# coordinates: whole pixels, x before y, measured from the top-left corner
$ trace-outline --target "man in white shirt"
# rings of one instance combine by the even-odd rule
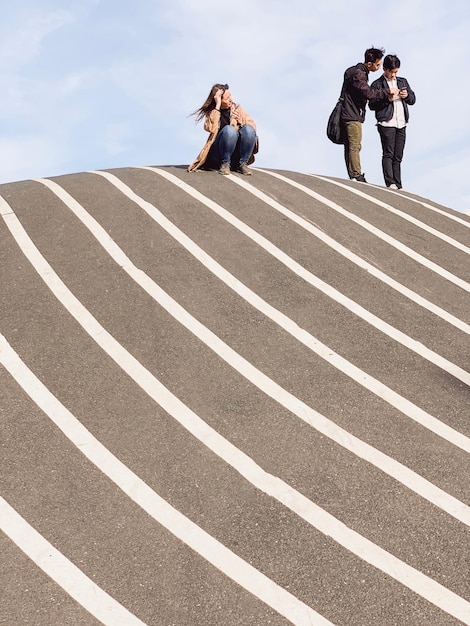
[[[402,189],[401,167],[406,139],[406,128],[409,118],[408,105],[413,105],[417,99],[405,78],[397,76],[400,65],[400,61],[396,55],[387,55],[383,61],[384,75],[372,83],[371,87],[377,89],[387,87],[391,90],[397,88],[398,92],[391,101],[385,102],[381,100],[369,99],[369,108],[375,111],[377,126],[382,146],[382,169],[386,186],[393,189]]]

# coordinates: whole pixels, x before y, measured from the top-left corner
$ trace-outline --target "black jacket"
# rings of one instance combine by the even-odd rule
[[[391,120],[393,116],[394,108],[393,102],[388,101],[386,102],[372,98],[369,101],[369,108],[375,112],[375,115],[378,122],[385,122]],[[413,105],[416,101],[415,93],[413,91],[410,87],[408,81],[402,77],[397,77],[397,85],[398,89],[407,89],[408,93],[408,97],[402,100],[404,109],[405,121],[408,122],[409,118],[409,114],[408,105]],[[385,75],[382,75],[381,77],[373,82],[371,87],[376,88],[383,88],[388,87]]]
[[[354,121],[364,122],[367,101],[373,98],[378,101],[387,101],[390,93],[387,84],[385,88],[372,88],[368,83],[368,79],[369,71],[364,63],[360,63],[345,70],[341,96],[343,99],[341,117],[341,122]]]

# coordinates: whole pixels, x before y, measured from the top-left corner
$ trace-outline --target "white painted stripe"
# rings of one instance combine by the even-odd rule
[[[143,622],[131,613],[98,586],[41,535],[0,496],[0,528],[28,557],[81,606],[103,624],[110,626],[145,626]],[[8,360],[10,355],[5,355]],[[4,349],[2,344],[0,350]]]
[[[466,452],[470,452],[470,439],[437,419],[407,400],[336,353],[299,326],[289,318],[263,300],[227,271],[173,224],[153,205],[143,199],[114,175],[106,172],[94,172],[105,178],[143,210],[209,270],[229,287],[253,306],[326,361],[418,423]],[[76,200],[55,182],[45,179],[40,181],[58,196],[90,231],[103,247],[124,270],[162,306],[182,324],[202,340],[220,356],[237,369],[242,358],[182,308],[165,292],[148,280],[142,281],[142,275],[124,253],[109,237],[106,232],[86,211]]]
[[[287,217],[353,263],[393,289],[465,333],[470,334],[470,325],[457,318],[440,307],[427,300],[417,293],[406,287],[337,242],[310,222],[282,205],[240,178],[230,175],[228,178],[254,195],[279,212]],[[279,178],[290,184],[294,183],[290,179],[275,173],[275,177]],[[262,170],[257,170],[274,176],[273,172]]]
[[[404,346],[463,382],[470,386],[470,373],[464,370],[426,347],[421,343],[408,336],[382,320],[311,273],[261,235],[216,203],[170,173],[156,168],[143,167],[162,176],[209,208],[252,240],[305,281],[321,291],[382,332]],[[233,175],[228,175],[223,178],[236,180],[245,185],[248,184]],[[253,188],[252,193],[264,195]]]
[[[444,216],[449,219],[455,221],[464,226],[470,229],[470,222],[462,219],[457,216],[438,208],[423,201],[412,197],[406,193],[403,194],[403,189],[402,193],[392,192],[398,195],[404,195],[408,200],[419,204],[426,208],[439,214]],[[470,213],[466,212],[464,214],[468,215]]]
[[[235,582],[296,625],[307,626],[314,624],[330,625],[331,623],[227,548],[164,500],[95,438],[43,384],[15,353],[4,337],[0,334],[0,352],[1,362],[21,387],[80,451],[130,498],[167,530]]]
[[[143,272],[136,268],[103,228],[93,219],[77,201],[53,181],[44,180],[39,181],[59,193],[62,199],[67,198],[68,205],[89,229],[118,265],[124,269],[139,285],[177,320],[194,334],[250,382],[285,408],[317,430],[351,452],[370,463],[433,504],[470,527],[470,507],[431,483],[421,476],[377,449],[364,442],[316,411],[287,391],[233,350],[213,333],[192,316]],[[34,247],[35,260],[33,264],[50,288],[86,330],[90,317],[96,325],[98,323],[82,305],[76,311],[67,300],[76,299],[70,291],[67,299],[61,299],[57,293],[54,282],[58,281],[62,290],[68,290],[56,274],[53,282],[49,280],[54,271]],[[126,359],[134,358],[103,328],[101,332],[105,332],[110,342],[103,342],[101,335],[94,340],[128,373],[132,375],[126,368]],[[28,259],[28,248],[34,246],[14,214],[3,217],[18,242],[21,236],[28,238],[21,246]],[[160,399],[160,394],[155,394],[156,385],[162,385],[156,378],[151,392],[139,382],[138,376],[136,381],[156,402],[187,427]],[[143,367],[141,372],[151,376]],[[218,455],[217,449],[212,450]],[[465,442],[460,438],[460,444]],[[201,424],[206,425],[201,419]]]
[[[283,180],[292,186],[302,191],[306,194],[316,199],[360,226],[375,236],[401,252],[423,266],[437,274],[464,290],[470,292],[470,284],[451,273],[432,261],[428,259],[361,218],[348,211],[336,203],[321,195],[305,186],[279,174],[271,171],[263,170],[258,170],[272,176]],[[356,190],[348,188],[349,191],[361,194],[360,190]],[[364,194],[364,197],[369,201],[373,200],[371,197]]]
[[[410,196],[409,193],[402,189],[397,191],[377,185],[371,185],[369,182],[368,185],[378,189],[385,190],[390,194],[398,195],[398,197],[405,198],[409,201],[416,203],[453,221],[457,222],[465,227],[470,228],[470,222],[463,219],[449,212],[429,204],[426,202],[417,198]],[[327,177],[326,180],[331,181]]]
[[[361,558],[394,578],[435,604],[434,595],[423,595],[423,591],[429,590],[428,578],[352,530],[279,479],[266,473],[251,459],[213,429],[178,399],[113,338],[81,304],[60,279],[34,245],[13,212],[7,212],[8,204],[0,197],[0,208],[4,211],[3,218],[22,251],[47,285],[59,300],[98,344],[152,399],[171,415],[184,427],[212,451],[231,466],[256,487],[275,498],[318,529]],[[377,453],[404,475],[411,472],[403,466],[382,454]],[[458,520],[464,512],[468,524],[468,508],[454,498],[459,510],[453,511]],[[349,446],[359,440],[343,431],[345,440],[342,445]],[[416,474],[417,481],[436,489]],[[42,385],[42,395],[47,392],[50,401],[51,395]],[[44,409],[43,405],[38,403],[42,396],[32,398]],[[363,450],[374,449],[364,444]],[[324,434],[331,436],[327,428]]]
[[[86,457],[123,490],[128,496],[157,521],[229,577],[295,624],[330,624],[325,619],[234,554],[166,502],[99,442],[49,391],[12,349],[4,337],[0,334],[0,361],[24,390]],[[220,443],[226,454],[229,464],[253,485],[283,504],[320,531],[334,540],[354,554],[387,574],[447,613],[470,625],[470,603],[419,571],[403,562],[348,527],[278,478],[267,473],[250,458],[205,425],[199,424],[206,432],[212,431],[213,444]],[[164,392],[174,410],[183,410],[197,422],[201,420],[157,381],[158,386],[157,393]],[[143,369],[139,362],[133,362],[134,369]],[[127,360],[135,361],[130,354]],[[147,372],[148,379],[154,378]]]
[[[78,301],[62,282],[36,248],[12,212],[3,217],[23,251],[45,282],[81,325],[109,355],[151,397],[191,433],[254,485],[276,498],[285,505],[363,559],[390,575],[395,571],[394,567],[385,569],[380,558],[373,560],[371,556],[354,551],[352,543],[342,543],[341,535],[333,535],[329,529],[333,519],[325,512],[327,522],[320,527],[313,514],[318,508],[279,479],[274,479],[282,488],[279,494],[263,486],[263,480],[267,475],[248,457],[222,437],[182,403],[112,337]],[[464,505],[393,459],[365,444],[291,396],[292,402],[284,405],[299,417],[362,458],[367,460],[429,500],[431,496],[436,497],[435,504],[466,524],[470,524],[469,509]],[[309,503],[313,506],[310,517],[304,515],[302,502]],[[262,472],[260,480],[256,481],[256,471],[246,472],[247,464],[254,470]],[[406,585],[407,576],[396,579]],[[287,488],[290,497],[282,499]],[[276,390],[277,385],[270,381]],[[301,499],[296,501],[294,495]]]
[[[350,192],[366,199],[370,202],[379,206],[409,222],[415,225],[452,246],[465,253],[470,255],[470,248],[469,248],[460,242],[437,230],[412,216],[374,197],[346,184],[318,175],[309,174],[309,176],[322,180],[331,184],[342,188]],[[388,191],[394,191],[386,189]]]

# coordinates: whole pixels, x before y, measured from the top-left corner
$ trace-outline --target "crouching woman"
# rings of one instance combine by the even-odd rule
[[[245,175],[253,174],[248,165],[254,162],[254,156],[258,151],[258,139],[256,133],[256,124],[246,111],[238,104],[233,101],[228,84],[214,84],[204,104],[193,113],[196,123],[204,118],[204,128],[210,135],[198,156],[188,167],[189,172],[201,169],[217,169],[220,174],[227,175],[233,170]]]

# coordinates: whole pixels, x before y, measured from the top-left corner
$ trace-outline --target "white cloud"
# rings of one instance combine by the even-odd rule
[[[50,139],[49,135],[37,135],[30,134],[26,136],[18,135],[11,139],[0,139],[0,170],[4,182],[62,174],[62,169],[65,165],[62,155],[61,147]]]
[[[4,15],[9,12],[2,10],[2,23],[0,45],[0,69],[9,73],[13,70],[17,70],[37,57],[50,34],[73,21],[73,15],[67,11],[53,11],[43,14],[39,13],[37,8],[32,7],[31,14],[24,11],[18,12],[16,20],[12,20],[16,27],[7,30],[8,20],[4,20]]]
[[[346,0],[312,4],[311,0],[240,0],[234,5],[212,0],[175,0],[167,2],[117,0],[113,3],[96,0],[45,0],[39,4],[20,0],[4,9],[1,20],[0,71],[2,86],[0,141],[17,153],[26,146],[24,137],[48,137],[51,145],[41,160],[47,176],[49,153],[51,173],[61,164],[69,171],[124,165],[186,163],[192,160],[206,138],[202,125],[196,126],[188,114],[202,103],[214,81],[230,82],[234,97],[253,115],[259,127],[261,150],[257,160],[258,165],[345,177],[342,149],[329,143],[325,134],[326,119],[339,93],[344,68],[361,60],[365,48],[373,44],[398,54],[402,61],[402,74],[408,78],[418,97],[412,110],[403,170],[407,188],[420,195],[436,194],[441,202],[460,210],[467,209],[468,196],[460,182],[465,180],[469,165],[466,156],[470,130],[464,111],[469,93],[462,66],[468,57],[470,16],[467,0],[444,3],[439,0],[396,0],[391,18],[378,3],[365,0],[359,12]],[[371,111],[364,126],[363,166],[370,181],[382,184],[379,141]],[[26,172],[31,158],[25,154],[25,163],[0,171],[4,182]]]
[[[105,140],[104,142],[105,148],[108,154],[113,156],[122,154],[128,151],[130,141],[132,137],[132,130],[128,124],[122,122],[120,123],[111,123],[106,125],[105,130]]]

